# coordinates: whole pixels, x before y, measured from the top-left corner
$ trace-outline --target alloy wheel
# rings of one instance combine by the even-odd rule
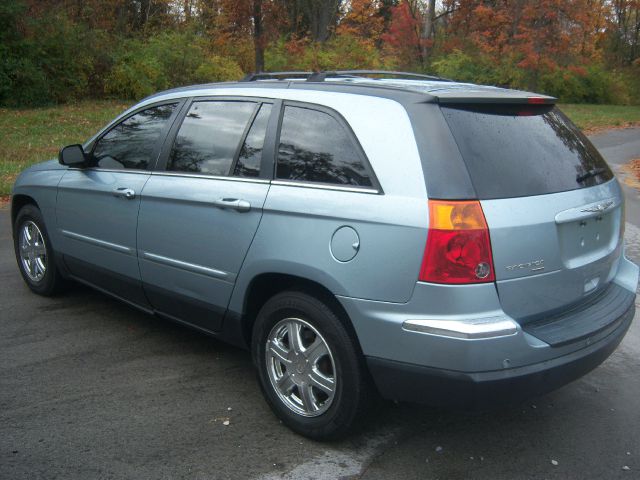
[[[333,402],[336,390],[336,367],[332,353],[327,343],[320,333],[309,323],[298,318],[285,318],[277,323],[271,330],[267,338],[267,343],[265,351],[268,377],[279,398],[292,412],[307,417],[316,417],[327,411]]]
[[[21,228],[19,234],[19,245],[20,257],[23,269],[31,281],[36,282],[40,281],[45,277],[47,266],[47,259],[46,248],[43,236],[39,228],[33,221],[29,220],[24,223]]]

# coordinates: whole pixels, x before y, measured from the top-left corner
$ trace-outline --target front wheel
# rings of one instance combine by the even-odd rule
[[[334,311],[320,300],[303,292],[291,291],[281,293],[268,300],[259,313],[254,326],[252,349],[254,360],[257,366],[260,384],[266,399],[278,417],[293,430],[305,436],[316,439],[333,439],[344,435],[365,410],[369,389],[362,358],[356,343]]]
[[[31,290],[38,294],[48,296],[58,292],[63,285],[64,281],[60,275],[55,264],[53,251],[40,210],[34,205],[28,204],[21,208],[16,217],[14,228],[14,247],[16,258],[22,277]]]

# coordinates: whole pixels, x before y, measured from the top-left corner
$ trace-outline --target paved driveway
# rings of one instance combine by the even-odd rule
[[[261,398],[248,354],[186,329],[146,315],[82,286],[60,298],[46,299],[32,295],[22,283],[13,258],[7,209],[0,211],[0,479],[73,478],[195,479],[340,478],[388,479],[539,478],[640,478],[640,324],[638,316],[621,346],[599,369],[557,392],[516,407],[487,414],[463,414],[408,405],[388,405],[372,416],[366,429],[346,441],[325,444],[309,441],[290,432],[275,419]],[[596,136],[595,141],[612,163],[618,164],[640,155],[640,130],[628,130]],[[630,203],[626,235],[631,256],[640,262],[640,218],[637,192],[626,190]]]

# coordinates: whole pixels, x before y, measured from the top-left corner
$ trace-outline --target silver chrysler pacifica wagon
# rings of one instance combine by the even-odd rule
[[[34,292],[49,296],[70,280],[86,283],[141,309],[190,326],[251,350],[264,396],[278,417],[294,431],[319,440],[344,435],[365,410],[375,391],[389,399],[472,409],[516,401],[560,387],[596,367],[614,351],[632,322],[639,268],[623,256],[624,209],[622,191],[605,161],[582,133],[554,106],[554,97],[397,72],[346,71],[336,72],[252,74],[240,82],[191,86],[155,94],[130,108],[83,145],[65,146],[58,159],[30,167],[15,181],[12,202],[15,253],[23,279]]]

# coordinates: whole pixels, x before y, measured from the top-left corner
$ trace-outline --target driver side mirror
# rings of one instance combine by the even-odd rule
[[[71,167],[81,167],[86,166],[87,162],[87,158],[81,145],[77,144],[66,146],[60,150],[58,159],[60,164],[65,165]]]

